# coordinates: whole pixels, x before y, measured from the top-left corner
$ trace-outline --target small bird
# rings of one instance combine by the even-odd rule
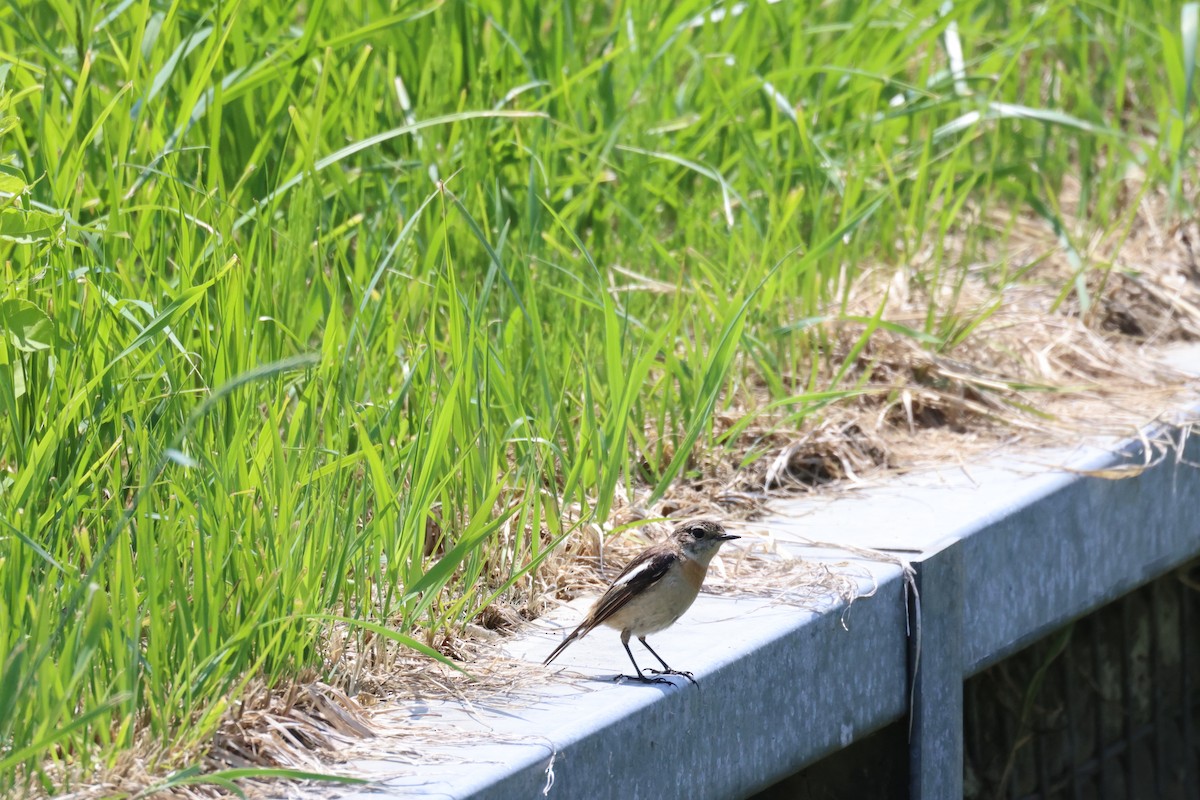
[[[719,523],[711,520],[699,520],[678,525],[667,540],[647,548],[631,561],[596,603],[582,622],[543,662],[547,666],[569,645],[602,623],[621,632],[621,641],[635,669],[635,676],[625,676],[644,683],[670,683],[663,678],[646,676],[635,660],[629,645],[630,636],[635,636],[662,665],[662,670],[646,670],[655,675],[681,675],[696,684],[691,673],[671,669],[646,641],[646,635],[663,630],[673,624],[693,603],[705,578],[709,564],[723,543],[741,537],[727,533]]]

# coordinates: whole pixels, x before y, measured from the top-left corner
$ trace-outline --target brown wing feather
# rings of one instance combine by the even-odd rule
[[[645,591],[664,576],[677,557],[670,543],[663,543],[644,551],[641,558],[636,559],[622,571],[602,597],[589,615],[592,627],[603,623],[622,608],[634,597]],[[626,582],[622,583],[623,578],[636,571],[635,575]]]
[[[570,644],[577,639],[581,638],[621,609],[634,597],[647,589],[663,577],[678,556],[671,542],[665,542],[649,548],[628,564],[581,623],[542,663],[549,664]],[[622,579],[636,571],[632,578],[623,583]]]

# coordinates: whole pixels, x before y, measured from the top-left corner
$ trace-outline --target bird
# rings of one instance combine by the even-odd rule
[[[665,541],[646,548],[629,563],[595,604],[578,627],[559,644],[542,663],[547,666],[571,644],[602,624],[619,630],[621,641],[635,669],[635,676],[617,675],[616,680],[628,678],[645,683],[671,683],[659,676],[678,674],[698,686],[691,673],[672,669],[647,643],[646,636],[670,627],[692,605],[706,576],[709,563],[724,543],[741,537],[727,533],[721,524],[712,520],[703,519],[679,524]],[[663,670],[647,669],[654,677],[646,676],[634,658],[628,642],[634,636],[662,664]]]

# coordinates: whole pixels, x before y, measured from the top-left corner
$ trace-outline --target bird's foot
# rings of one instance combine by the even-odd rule
[[[692,673],[687,671],[681,671],[670,669],[661,670],[651,669],[647,669],[647,671],[657,676],[668,675],[677,675],[685,678],[694,685],[698,686],[697,682],[694,678]]]
[[[659,684],[674,685],[673,682],[662,677],[650,677],[640,673],[636,675],[630,675],[620,674],[614,677],[614,681],[619,683],[628,680],[646,684]]]

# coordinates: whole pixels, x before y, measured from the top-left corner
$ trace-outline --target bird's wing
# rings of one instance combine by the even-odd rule
[[[621,609],[632,599],[648,589],[664,577],[679,556],[668,542],[648,549],[625,568],[601,598],[589,616],[589,629],[604,622]]]

